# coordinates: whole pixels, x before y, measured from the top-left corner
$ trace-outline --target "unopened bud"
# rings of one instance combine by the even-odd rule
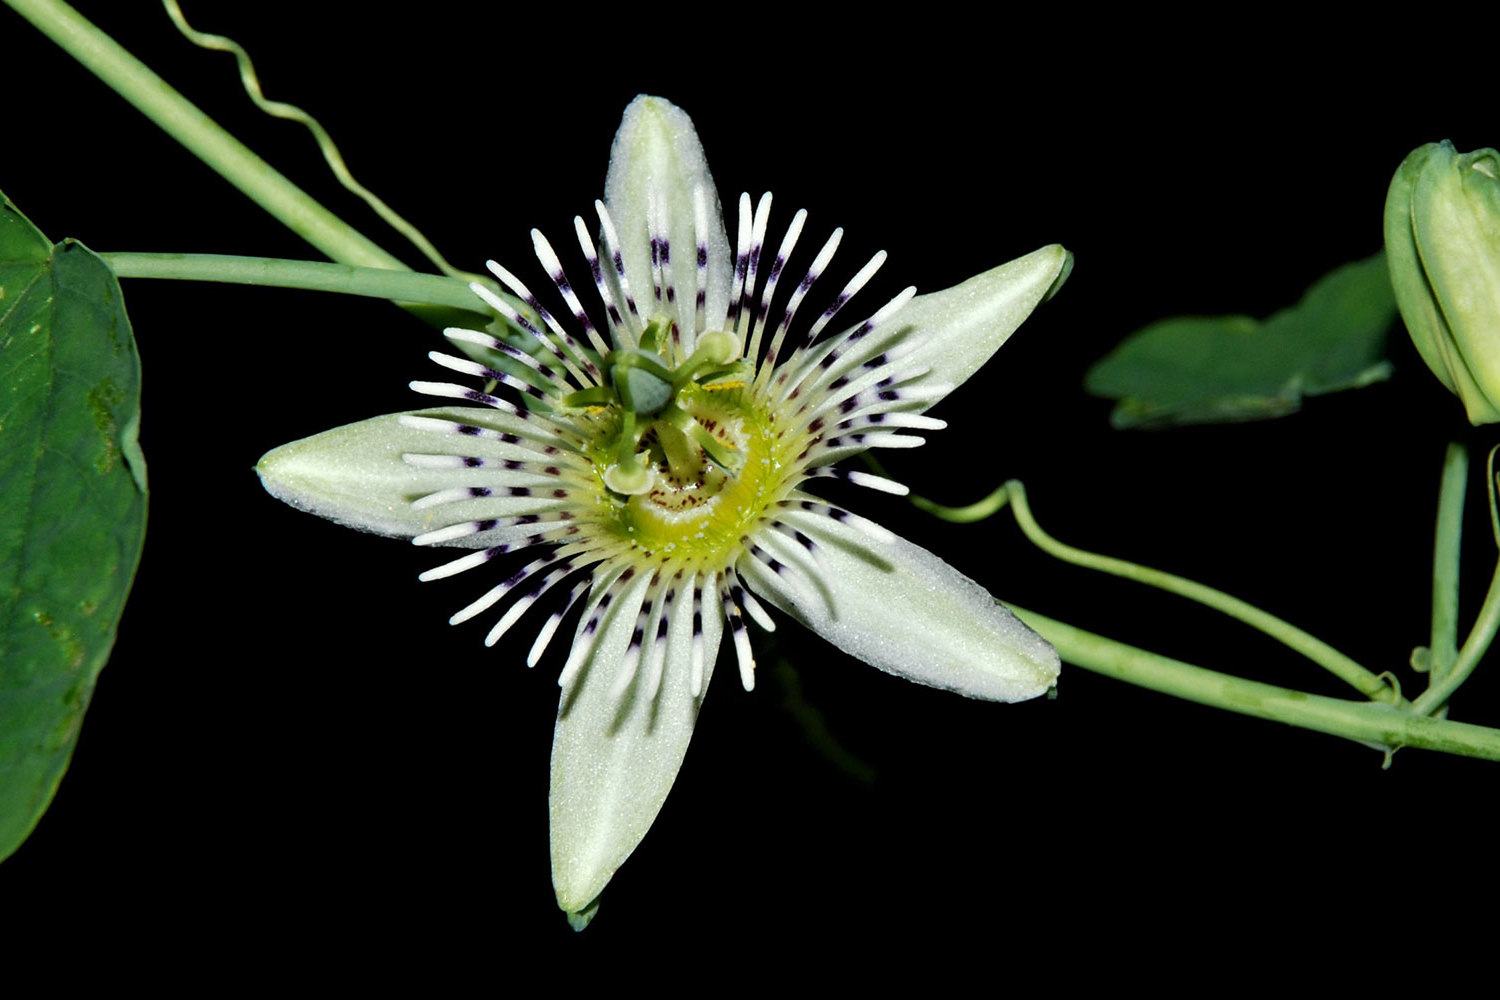
[[[1406,157],[1390,185],[1385,211],[1385,238],[1392,283],[1401,313],[1415,346],[1431,370],[1464,403],[1471,424],[1500,422],[1500,154],[1491,148],[1458,155],[1450,142],[1426,144]]]

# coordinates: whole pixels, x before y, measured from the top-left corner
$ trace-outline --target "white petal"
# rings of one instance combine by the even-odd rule
[[[605,885],[645,835],[657,815],[679,771],[702,702],[690,692],[693,625],[691,613],[671,617],[663,678],[655,701],[644,699],[645,681],[640,671],[622,701],[612,699],[609,692],[634,628],[646,582],[630,587],[630,593],[615,602],[580,677],[563,696],[553,742],[550,802],[553,879],[558,902],[578,927],[589,919]],[[709,613],[709,594],[705,593],[703,621],[705,692],[723,631],[721,615]],[[690,576],[676,582],[691,587]]]
[[[392,414],[341,427],[277,448],[262,457],[256,469],[266,490],[289,505],[348,526],[386,536],[412,537],[462,521],[515,516],[558,508],[560,501],[535,497],[492,497],[413,509],[412,501],[448,489],[500,481],[483,469],[424,468],[404,460],[402,455],[446,452],[487,458],[535,460],[540,457],[535,451],[487,437],[440,433],[404,425],[401,419],[409,414]],[[419,415],[505,432],[530,432],[528,422],[496,411],[473,408],[418,410]],[[477,534],[455,543],[473,548],[493,544],[488,534]]]
[[[724,316],[732,270],[732,254],[716,192],[697,133],[688,114],[665,99],[640,95],[627,107],[612,147],[604,199],[617,230],[631,287],[640,308],[649,311],[651,282],[648,217],[648,186],[669,212],[673,279],[677,287],[677,300],[691,329],[696,295],[696,241],[694,237],[694,188],[702,186],[707,199],[708,293],[706,315]]]
[[[754,559],[742,558],[736,568],[764,596],[839,648],[879,668],[920,683],[987,700],[1018,701],[1039,696],[1055,683],[1060,667],[1056,651],[980,586],[929,552],[897,537],[884,546],[828,517],[804,511],[792,511],[783,518],[820,544],[827,569],[817,580],[822,593],[813,599],[800,587],[792,587]],[[766,531],[763,542],[769,547],[789,544],[782,538]]]
[[[901,359],[906,370],[928,369],[914,385],[939,384],[955,389],[982,367],[1041,302],[1048,298],[1065,281],[1071,268],[1072,255],[1062,247],[1054,243],[943,291],[917,296],[886,323],[887,330],[905,329],[908,338],[915,337],[915,349]]]

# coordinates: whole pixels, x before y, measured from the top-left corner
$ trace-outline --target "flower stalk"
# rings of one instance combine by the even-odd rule
[[[1453,442],[1447,447],[1440,483],[1439,505],[1434,538],[1431,633],[1424,665],[1430,673],[1429,684],[1437,682],[1450,671],[1458,655],[1457,647],[1460,549],[1465,496],[1469,466],[1467,450],[1461,443]]]

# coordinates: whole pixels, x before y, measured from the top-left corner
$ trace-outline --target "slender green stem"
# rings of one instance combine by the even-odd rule
[[[1028,504],[1024,487],[1018,480],[1006,483],[1012,511],[1021,530],[1038,547],[1061,560],[1153,586],[1198,602],[1235,618],[1271,636],[1329,671],[1371,699],[1392,704],[1402,704],[1399,696],[1387,682],[1352,659],[1321,640],[1254,606],[1217,590],[1181,577],[1121,560],[1092,553],[1064,544],[1044,532],[1035,521]]]
[[[1388,705],[1329,698],[1239,678],[1145,651],[1074,627],[1012,605],[1016,614],[1056,647],[1065,662],[1136,685],[1210,706],[1387,747],[1407,746],[1500,761],[1500,730],[1425,716]]]
[[[1412,701],[1411,710],[1423,714],[1429,714],[1441,708],[1473,671],[1489,648],[1500,626],[1500,561],[1498,563],[1479,615],[1452,667],[1441,679],[1435,679],[1428,689]]]
[[[1438,682],[1452,668],[1458,652],[1457,644],[1460,552],[1468,463],[1467,451],[1461,443],[1449,443],[1444,461],[1434,542],[1431,634],[1428,657],[1429,685]]]
[[[467,310],[488,316],[488,308],[461,279],[444,276],[325,262],[206,254],[122,253],[107,252],[100,255],[120,278],[145,278],[191,280],[326,291]]]
[[[3,0],[196,156],[292,230],[329,257],[352,265],[405,270],[406,265],[329,211],[241,143],[116,42],[61,0]]]
[[[324,262],[238,256],[153,253],[101,253],[102,257],[118,277],[202,281],[315,290],[388,299],[435,327],[455,326],[479,330],[492,329],[493,315],[463,280],[453,277]],[[537,386],[542,377],[526,364],[492,350],[482,356],[484,363]],[[515,347],[535,354],[544,349],[540,341],[514,328],[509,333],[499,332]],[[506,293],[499,293],[524,313],[529,308]]]

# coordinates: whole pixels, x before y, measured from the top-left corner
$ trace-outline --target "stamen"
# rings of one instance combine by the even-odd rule
[[[731,472],[738,470],[744,463],[744,455],[715,437],[684,410],[674,404],[662,411],[658,418],[662,422],[680,431],[700,447],[714,463]]]
[[[696,351],[674,371],[672,380],[674,391],[679,390],[693,380],[701,370],[727,365],[738,356],[740,342],[731,334],[721,331],[709,331],[700,336]]]
[[[656,481],[656,470],[649,462],[649,456],[642,452],[607,467],[604,473],[604,480],[609,489],[624,496],[642,495],[650,492]]]
[[[637,426],[636,411],[629,406],[629,398],[622,412],[616,462],[606,469],[603,477],[606,484],[612,491],[625,495],[641,495],[649,492],[655,483],[656,471],[647,454],[636,450],[649,425],[643,423]]]

